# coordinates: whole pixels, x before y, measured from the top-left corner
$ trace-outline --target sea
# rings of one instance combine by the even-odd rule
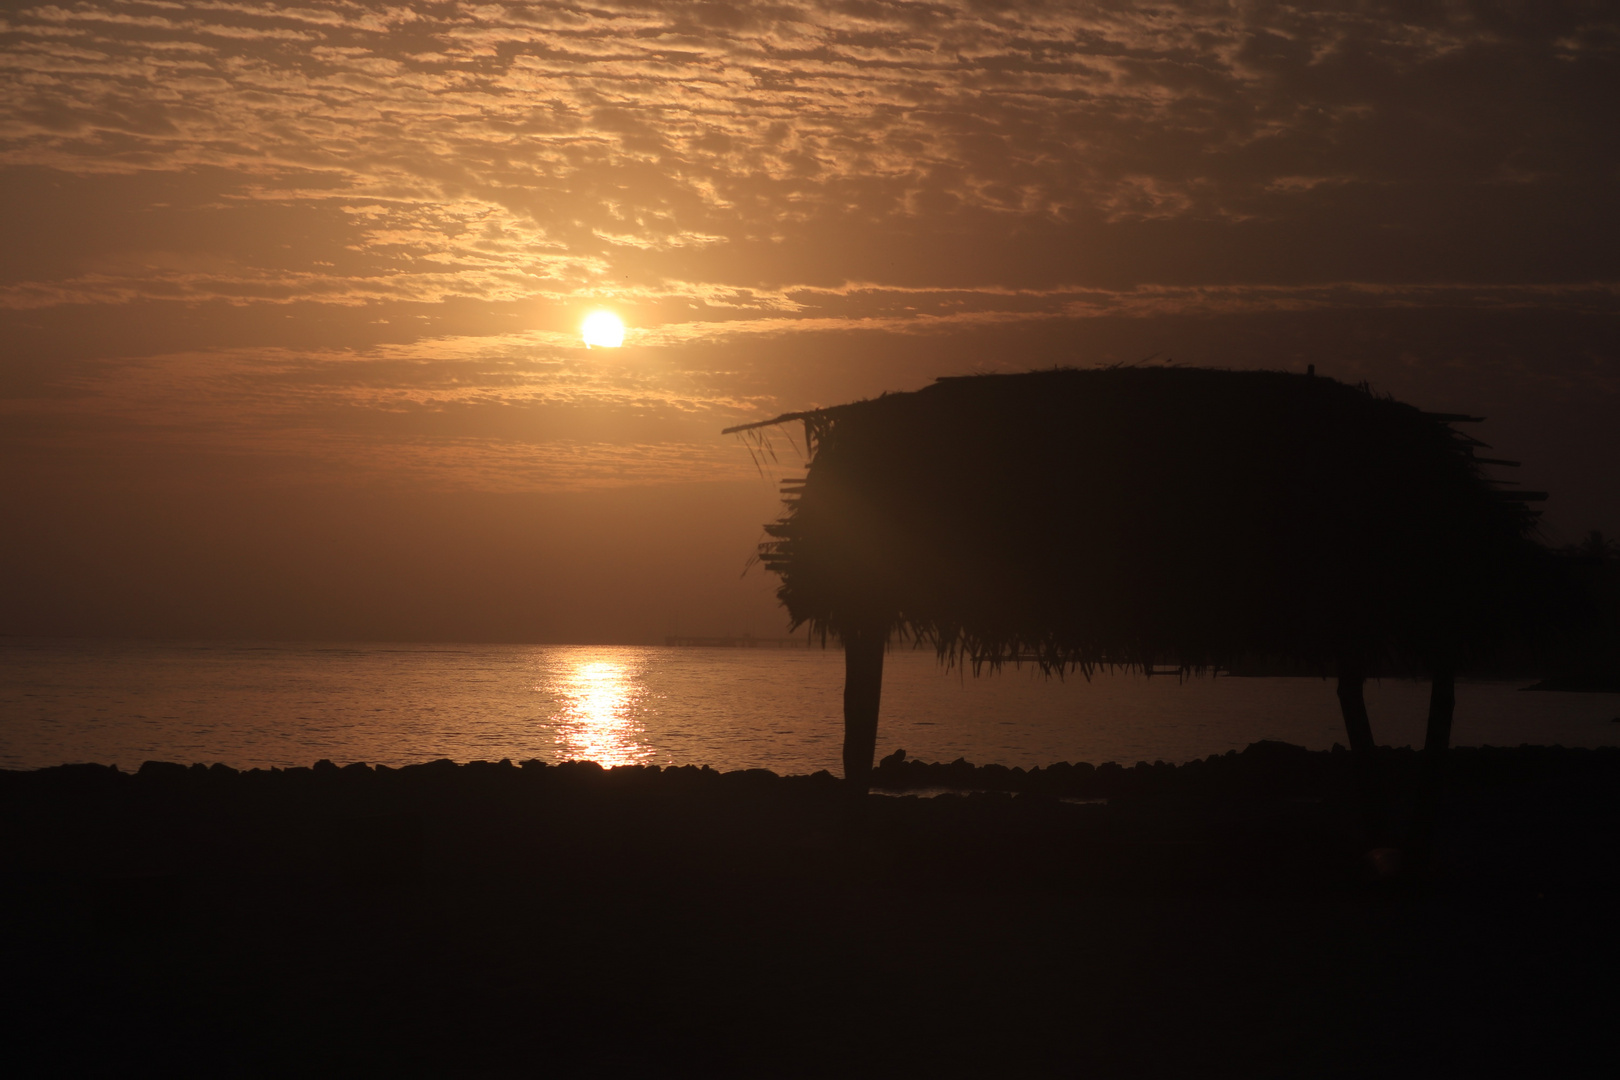
[[[150,760],[264,768],[359,762],[396,766],[432,760],[591,760],[604,764],[708,765],[721,770],[763,768],[787,775],[840,770],[842,655],[837,649],[436,644],[191,643],[0,639],[0,768],[15,770],[91,761],[131,770]],[[941,667],[932,653],[901,647],[886,658],[878,754],[904,749],[910,758],[1030,767],[1058,762],[1184,762],[1270,739],[1322,750],[1345,741],[1332,681],[1320,679],[1154,675],[1118,672],[1048,679],[1029,667],[979,675]],[[1458,687],[1453,741],[1459,745],[1554,745],[1592,747],[1620,744],[1620,695],[1524,691],[1525,681],[1462,681]],[[1385,745],[1421,745],[1429,689],[1421,680],[1385,679],[1367,685],[1374,735]]]

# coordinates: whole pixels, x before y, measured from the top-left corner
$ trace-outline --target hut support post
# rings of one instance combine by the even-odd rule
[[[1430,706],[1428,712],[1424,752],[1427,770],[1437,770],[1443,764],[1449,747],[1455,706],[1455,680],[1453,672],[1445,668],[1437,668],[1432,677]]]
[[[1359,759],[1374,755],[1375,747],[1364,697],[1364,676],[1357,674],[1341,674],[1338,679],[1336,691],[1352,752]]]
[[[1455,677],[1449,666],[1437,665],[1432,675],[1430,699],[1423,756],[1422,776],[1415,806],[1413,848],[1420,866],[1427,863],[1445,777],[1445,764],[1449,749],[1455,704]]]
[[[868,628],[844,631],[846,674],[844,693],[844,711],[845,729],[843,748],[843,762],[846,784],[853,793],[864,794],[869,790],[874,761],[887,629]]]
[[[1349,741],[1363,807],[1364,820],[1369,840],[1375,844],[1383,843],[1385,802],[1376,750],[1364,697],[1365,676],[1356,670],[1341,670],[1336,690]]]

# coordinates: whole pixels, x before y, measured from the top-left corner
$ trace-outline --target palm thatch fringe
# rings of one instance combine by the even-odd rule
[[[1032,660],[1047,672],[1172,665],[1189,670],[1226,666],[1247,656],[1285,657],[1329,673],[1478,662],[1529,616],[1541,552],[1532,539],[1540,493],[1503,488],[1483,475],[1475,441],[1450,427],[1479,417],[1431,413],[1320,376],[1175,368],[1113,368],[945,378],[922,390],[784,416],[727,430],[754,435],[774,425],[802,422],[810,458],[804,480],[784,485],[785,514],[768,528],[759,558],[783,580],[779,593],[794,622],[827,637],[875,628],[933,645],[944,661],[982,667]]]

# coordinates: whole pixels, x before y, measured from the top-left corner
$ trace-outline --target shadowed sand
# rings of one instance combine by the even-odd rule
[[[831,775],[439,762],[394,770],[357,765],[267,772],[149,764],[133,775],[94,765],[1,774],[8,1060],[61,1072],[253,1074],[322,1071],[492,1075],[682,1073],[724,1076],[937,1075],[1357,1075],[1513,1068],[1563,1074],[1613,1064],[1620,750],[1454,749],[1430,875],[1421,883],[1380,875],[1392,856],[1366,857],[1348,756],[1265,743],[1187,766],[1000,768],[884,760],[874,779],[881,790],[959,788],[973,793],[851,800]],[[1384,751],[1397,819],[1419,765],[1415,751]]]

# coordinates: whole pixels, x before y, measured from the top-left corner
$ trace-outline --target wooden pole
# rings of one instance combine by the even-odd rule
[[[1374,754],[1375,747],[1364,697],[1364,675],[1340,670],[1336,690],[1351,750],[1359,759]]]
[[[1336,690],[1350,746],[1362,804],[1367,840],[1376,847],[1383,846],[1385,827],[1385,803],[1381,773],[1378,766],[1377,754],[1364,697],[1365,675],[1357,668],[1341,664]]]
[[[846,785],[852,793],[864,795],[869,789],[873,771],[887,629],[860,628],[844,631],[846,674],[844,693],[845,731],[843,749],[843,762]]]
[[[1437,664],[1432,674],[1430,703],[1427,719],[1422,774],[1414,812],[1412,845],[1415,860],[1421,868],[1427,866],[1445,778],[1445,764],[1449,749],[1455,706],[1455,676],[1448,664]]]
[[[1424,754],[1427,769],[1438,769],[1443,765],[1449,746],[1455,706],[1455,677],[1449,667],[1437,667],[1432,676],[1430,705],[1427,720]]]

